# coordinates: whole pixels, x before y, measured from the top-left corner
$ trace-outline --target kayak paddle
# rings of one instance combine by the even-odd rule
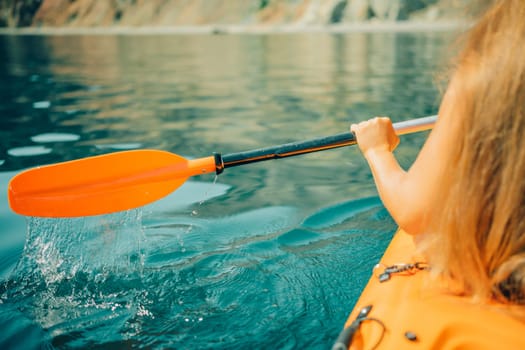
[[[189,177],[214,172],[219,175],[226,168],[262,161],[287,157],[356,144],[354,133],[348,132],[331,136],[225,155],[217,154],[204,158],[189,160],[169,152],[157,150],[135,150],[118,152],[38,167],[21,172],[12,178],[8,187],[9,203],[13,211],[21,215],[41,217],[76,217],[106,214],[139,207],[155,201],[171,193],[184,183]],[[432,116],[395,123],[394,127],[398,135],[431,129],[438,116]]]

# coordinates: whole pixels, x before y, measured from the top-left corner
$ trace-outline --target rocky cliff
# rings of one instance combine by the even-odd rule
[[[0,0],[0,27],[89,27],[112,26],[192,26],[215,25],[259,26],[282,25],[319,25],[373,21],[388,21],[413,20],[426,21],[455,20],[469,15],[489,0],[440,0],[4,0],[3,0]]]

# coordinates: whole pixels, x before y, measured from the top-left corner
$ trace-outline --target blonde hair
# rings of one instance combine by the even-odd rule
[[[458,106],[456,113],[459,137],[449,140],[456,144],[450,157],[441,197],[438,202],[440,216],[433,218],[437,234],[427,254],[434,268],[463,294],[479,300],[495,300],[504,303],[525,305],[525,0],[498,0],[487,10],[477,23],[466,35],[462,51],[457,58],[456,76],[457,80]]]

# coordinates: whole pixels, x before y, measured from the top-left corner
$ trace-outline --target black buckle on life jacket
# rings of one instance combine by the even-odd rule
[[[362,323],[366,321],[370,321],[377,322],[382,328],[384,333],[385,327],[383,322],[378,319],[368,317],[369,314],[372,308],[372,305],[367,305],[360,310],[355,320],[347,327],[342,330],[337,339],[332,347],[332,350],[347,350],[352,343],[354,336],[362,324]],[[381,335],[376,344],[372,348],[376,347],[382,339],[383,335]]]

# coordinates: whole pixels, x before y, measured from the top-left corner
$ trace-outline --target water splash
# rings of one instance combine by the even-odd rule
[[[47,283],[59,282],[65,279],[72,278],[78,273],[85,273],[92,276],[103,274],[117,273],[123,275],[141,270],[143,266],[143,255],[141,251],[144,239],[144,234],[141,227],[141,213],[138,209],[121,213],[93,217],[60,219],[44,218],[29,218],[28,225],[28,235],[22,258],[15,270],[15,274],[31,272],[32,274],[39,273]]]
[[[123,328],[128,319],[135,317],[149,317],[147,294],[143,291],[142,281],[144,265],[144,244],[145,238],[141,223],[141,210],[132,210],[127,212],[95,217],[65,219],[29,218],[27,238],[22,256],[9,279],[0,290],[0,302],[18,306],[19,310],[48,332],[54,344],[66,341],[62,336],[83,328],[102,329],[109,327]],[[97,342],[97,331],[89,337],[82,338],[83,346]]]

